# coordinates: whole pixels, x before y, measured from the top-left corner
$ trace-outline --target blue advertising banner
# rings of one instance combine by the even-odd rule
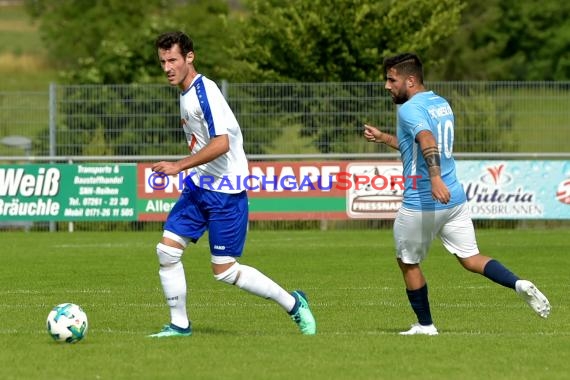
[[[544,160],[514,161],[484,161],[457,161],[457,174],[465,189],[471,213],[474,219],[570,219],[570,161],[548,161]]]

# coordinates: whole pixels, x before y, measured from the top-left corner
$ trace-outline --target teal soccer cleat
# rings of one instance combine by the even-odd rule
[[[161,331],[154,334],[148,335],[149,338],[156,338],[177,337],[184,337],[191,336],[192,332],[190,326],[184,329],[179,327],[172,324],[164,325]]]
[[[309,307],[306,295],[301,291],[298,290],[291,293],[296,300],[296,304],[295,305],[289,314],[291,315],[291,319],[297,324],[302,334],[307,335],[316,335],[316,322],[314,317]]]

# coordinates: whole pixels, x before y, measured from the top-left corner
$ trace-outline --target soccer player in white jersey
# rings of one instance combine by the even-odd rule
[[[391,135],[369,125],[364,125],[364,136],[369,142],[383,143],[400,151],[403,168],[403,174],[406,179],[402,205],[396,216],[393,230],[398,264],[403,274],[407,295],[418,321],[400,335],[438,335],[438,330],[433,324],[428,297],[428,286],[419,265],[426,257],[431,243],[438,234],[445,248],[454,255],[465,269],[480,274],[501,285],[515,290],[539,316],[546,318],[550,311],[549,301],[530,281],[520,279],[496,260],[479,253],[474,228],[469,212],[463,187],[457,179],[454,159],[452,155],[454,134],[454,115],[446,99],[425,88],[423,82],[423,65],[416,54],[405,53],[384,59],[385,87],[390,93],[395,104],[401,105],[398,110],[397,135]]]
[[[288,313],[298,326],[302,334],[311,335],[316,334],[316,323],[304,293],[300,291],[288,292],[257,269],[237,262],[244,248],[248,221],[248,200],[243,180],[249,173],[248,164],[244,150],[241,130],[233,113],[216,84],[196,71],[194,64],[195,55],[192,40],[183,32],[169,32],[159,36],[155,43],[162,68],[170,84],[181,88],[180,101],[181,121],[191,155],[175,162],[160,161],[152,165],[152,171],[166,175],[175,175],[184,170],[192,170],[185,180],[185,186],[178,201],[169,214],[164,226],[163,236],[156,248],[159,264],[159,276],[170,312],[170,323],[164,326],[162,330],[149,336],[159,338],[191,335],[192,327],[186,309],[187,286],[183,265],[181,260],[184,250],[190,242],[195,243],[208,229],[212,271],[215,279],[277,303]]]

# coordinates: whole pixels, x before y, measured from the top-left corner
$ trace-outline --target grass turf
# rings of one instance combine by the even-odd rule
[[[214,281],[210,273],[206,238],[187,250],[184,260],[190,290],[188,306],[195,333],[189,338],[154,340],[145,337],[169,321],[159,282],[154,247],[161,233],[36,233],[4,232],[0,234],[2,269],[0,280],[0,379],[47,379],[70,377],[81,379],[220,379],[288,379],[297,377],[324,379],[566,379],[569,369],[568,267],[567,231],[561,230],[480,230],[478,234],[481,251],[497,258],[516,273],[535,282],[549,298],[554,308],[550,319],[542,320],[512,291],[462,269],[436,241],[423,268],[429,282],[433,316],[441,334],[436,337],[403,337],[396,334],[414,321],[393,256],[391,231],[306,231],[250,232],[243,263],[255,266],[289,290],[305,289],[318,323],[318,336],[302,336],[278,305]],[[45,331],[45,319],[51,307],[62,302],[80,303],[90,317],[87,338],[74,345],[54,343]]]

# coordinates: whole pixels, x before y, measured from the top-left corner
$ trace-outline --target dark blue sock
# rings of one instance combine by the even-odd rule
[[[484,268],[483,275],[496,283],[515,290],[515,282],[520,279],[500,263],[493,259],[486,264]]]
[[[422,288],[415,290],[410,290],[406,289],[406,291],[410,304],[418,319],[418,322],[422,325],[430,325],[433,323],[432,320],[428,297],[428,288],[426,283]]]

